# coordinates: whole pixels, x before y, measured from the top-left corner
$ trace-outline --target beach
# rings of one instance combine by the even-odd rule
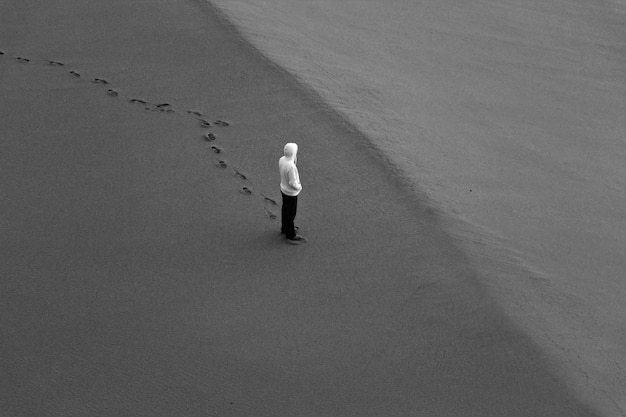
[[[449,215],[448,206],[432,198],[432,189],[416,187],[389,153],[315,89],[257,50],[220,10],[201,0],[153,1],[33,0],[0,3],[0,141],[2,254],[0,297],[0,412],[8,416],[349,416],[527,416],[531,415],[572,416],[619,415],[623,402],[606,380],[593,375],[587,387],[568,365],[573,363],[567,352],[557,356],[532,329],[525,308],[533,293],[511,282],[519,264],[501,264],[493,253],[471,249],[465,236],[482,236]],[[296,222],[310,242],[297,247],[286,244],[281,234],[277,163],[286,142],[299,143],[298,165],[303,185]],[[606,336],[614,344],[614,367],[622,366],[617,336]],[[549,316],[538,302],[537,322],[560,316],[560,310]],[[587,358],[579,359],[581,373],[588,370]],[[553,346],[563,346],[562,339],[555,336]]]

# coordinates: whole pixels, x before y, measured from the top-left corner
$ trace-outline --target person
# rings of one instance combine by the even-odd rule
[[[295,244],[300,244],[306,242],[305,238],[295,232],[299,229],[293,224],[297,213],[297,206],[298,196],[302,189],[297,166],[297,159],[298,145],[295,143],[287,143],[284,147],[284,154],[279,161],[279,169],[281,181],[280,185],[282,197],[282,201],[281,220],[282,220],[281,231],[286,237],[288,243]]]

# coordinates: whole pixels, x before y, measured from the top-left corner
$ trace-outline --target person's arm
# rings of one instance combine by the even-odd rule
[[[302,187],[299,181],[299,177],[297,174],[297,169],[295,166],[291,169],[290,169],[288,174],[289,176],[289,184],[293,189],[297,191],[301,191]]]

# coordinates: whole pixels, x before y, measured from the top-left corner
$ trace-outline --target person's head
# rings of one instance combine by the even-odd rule
[[[295,143],[287,143],[284,148],[284,156],[295,161],[297,157],[298,147],[299,146]]]

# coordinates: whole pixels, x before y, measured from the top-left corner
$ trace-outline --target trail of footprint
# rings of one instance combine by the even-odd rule
[[[230,126],[229,122],[222,120],[218,120],[211,122],[202,118],[203,114],[197,111],[187,110],[186,113],[199,118],[200,126],[206,128],[213,126],[226,127]],[[264,208],[266,214],[269,219],[273,220],[277,220],[277,214],[273,212],[278,204],[274,199],[261,194],[261,198],[263,198]],[[146,110],[174,113],[176,112],[169,103],[161,103],[147,106]],[[254,195],[252,189],[247,186],[243,186],[239,191],[243,195],[250,196]],[[134,104],[149,105],[146,100],[139,98],[132,98],[127,101]],[[248,181],[248,174],[235,169],[235,176],[244,181]],[[93,83],[107,85],[111,84],[106,79],[98,78],[91,79]],[[203,136],[206,141],[214,141],[217,139],[214,133],[206,133]],[[223,160],[218,160],[216,166],[221,169],[225,169],[229,166],[227,162]],[[51,60],[45,60],[51,66],[64,66],[65,64],[59,61]],[[111,88],[106,91],[110,96],[119,97],[119,92]],[[216,154],[220,154],[224,151],[216,146],[211,146],[211,150]],[[16,58],[19,62],[26,63],[30,62],[30,59],[21,56]],[[71,70],[67,72],[72,76],[77,78],[81,76],[79,72]],[[5,55],[5,51],[0,51],[0,56]]]
[[[272,220],[276,220],[277,219],[277,215],[275,212],[277,204],[275,200],[262,194],[259,195],[263,198],[265,212],[268,218]]]
[[[266,215],[272,220],[276,220],[277,218],[277,214],[273,211],[275,211],[277,206],[277,202],[273,199],[263,194],[260,194],[264,201],[264,208]]]
[[[273,221],[277,219],[277,215],[271,208],[276,208],[277,204],[275,200],[261,194],[265,205],[264,210],[267,217]],[[252,196],[253,194],[252,190],[248,186],[244,186],[238,191],[242,194],[248,196]],[[235,176],[244,181],[248,180],[248,175],[236,169],[234,170]],[[212,123],[217,126],[224,127],[230,126],[231,124],[222,120],[218,120]],[[217,137],[212,133],[203,134],[204,139],[208,141],[214,141]],[[200,126],[206,128],[211,127],[211,123],[204,119],[199,119]],[[219,160],[216,166],[222,169],[226,169],[228,165],[225,161]],[[222,150],[215,146],[210,147],[216,154],[220,154]],[[187,110],[186,113],[196,116],[201,116],[200,112],[191,111]]]

